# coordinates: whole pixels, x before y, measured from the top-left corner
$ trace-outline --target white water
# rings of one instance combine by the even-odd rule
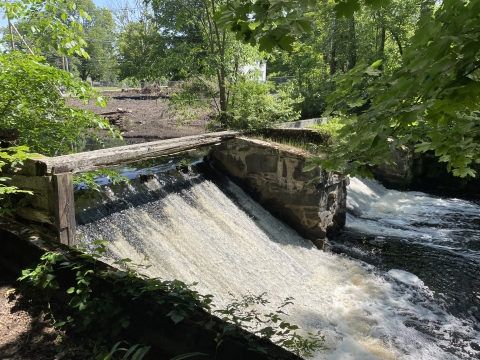
[[[464,200],[440,198],[417,192],[401,192],[393,190],[388,190],[374,180],[351,178],[347,200],[347,207],[350,211],[347,217],[347,227],[362,233],[380,236],[396,236],[419,242],[425,245],[441,247],[453,250],[461,250],[474,256],[480,256],[480,251],[469,249],[468,242],[480,242],[480,226],[472,227],[472,221],[480,221],[480,206]]]
[[[300,326],[306,331],[322,330],[326,338],[326,344],[331,350],[316,353],[315,359],[442,359],[469,358],[468,352],[476,354],[469,344],[480,340],[471,323],[452,317],[430,300],[432,293],[416,276],[395,268],[388,273],[378,272],[372,267],[345,257],[320,251],[288,227],[273,217],[230,181],[225,185],[234,196],[234,200],[212,182],[197,178],[188,181],[189,186],[178,192],[164,192],[162,182],[155,179],[146,185],[149,191],[162,193],[161,199],[118,212],[91,224],[79,226],[86,242],[100,237],[110,241],[109,248],[120,258],[128,257],[137,262],[143,262],[146,254],[151,265],[150,275],[170,279],[176,278],[188,283],[198,282],[197,291],[215,295],[214,303],[218,306],[229,304],[229,293],[239,296],[249,293],[258,294],[265,292],[272,302],[270,311],[289,295],[295,298],[288,321]],[[367,211],[369,198],[377,200],[383,195],[375,193],[376,189],[364,189],[363,193],[353,198],[364,213],[375,214],[373,206]],[[349,225],[370,228],[362,219]],[[441,348],[456,348],[455,356]],[[387,200],[385,209],[391,208],[393,201]],[[407,323],[425,329],[421,333]],[[115,200],[115,194],[109,192],[109,199]],[[357,186],[353,178],[351,188]]]

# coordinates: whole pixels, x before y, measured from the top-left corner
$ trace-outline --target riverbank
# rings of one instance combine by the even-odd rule
[[[43,297],[39,291],[30,290],[22,293],[15,291],[18,285],[15,275],[0,267],[0,359],[17,360],[41,360],[64,359],[75,360],[94,359],[93,350],[86,339],[78,335],[66,335],[64,331],[56,329],[53,325],[54,321],[49,308],[54,309],[56,313],[62,313],[62,308],[58,303],[53,301],[49,305],[46,301],[42,301]]]

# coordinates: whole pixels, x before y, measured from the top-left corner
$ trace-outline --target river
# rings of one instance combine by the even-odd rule
[[[131,258],[134,262],[153,265],[146,270],[149,275],[169,279],[176,278],[188,283],[198,282],[196,288],[200,293],[214,294],[214,306],[222,307],[243,294],[260,294],[266,292],[270,302],[264,312],[274,310],[286,297],[294,297],[294,304],[288,308],[289,322],[297,324],[305,331],[322,331],[328,350],[315,353],[315,359],[461,359],[480,358],[479,281],[480,208],[478,204],[462,200],[436,198],[422,193],[405,193],[387,190],[375,182],[353,178],[348,190],[349,209],[347,226],[340,236],[332,240],[326,252],[320,251],[290,228],[271,215],[226,177],[208,169],[203,163],[200,155],[193,154],[186,160],[193,164],[191,172],[181,173],[174,169],[180,157],[145,163],[120,170],[133,181],[128,185],[110,185],[103,179],[101,192],[78,190],[76,194],[77,228],[87,246],[95,239],[107,239],[111,258]],[[150,175],[150,180],[141,184],[138,174]]]

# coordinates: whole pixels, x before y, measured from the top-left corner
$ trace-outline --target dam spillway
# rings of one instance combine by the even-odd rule
[[[238,297],[249,293],[257,295],[266,292],[273,310],[287,297],[294,297],[294,305],[288,309],[289,315],[288,321],[299,325],[303,330],[314,332],[321,330],[325,336],[328,350],[315,354],[316,359],[446,359],[469,358],[477,353],[474,347],[479,341],[478,325],[473,320],[452,316],[435,299],[431,290],[409,273],[401,270],[389,272],[346,256],[320,251],[311,243],[269,213],[226,177],[214,172],[202,175],[195,171],[195,164],[190,172],[184,174],[174,169],[179,159],[172,158],[167,162],[141,169],[129,168],[123,172],[133,179],[140,173],[151,174],[151,180],[145,183],[135,180],[129,185],[105,185],[100,193],[78,191],[76,195],[78,231],[82,234],[82,242],[88,246],[95,239],[107,239],[110,259],[129,258],[134,262],[153,265],[142,272],[165,279],[176,278],[188,283],[197,282],[196,289],[201,293],[214,295],[214,306],[223,307],[231,301],[231,294]],[[189,159],[194,163],[201,165],[201,159]]]

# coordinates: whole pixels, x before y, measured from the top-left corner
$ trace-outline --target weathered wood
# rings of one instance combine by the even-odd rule
[[[46,176],[37,177],[35,176],[30,176],[14,175],[9,177],[7,181],[6,179],[6,184],[16,186],[21,189],[26,189],[34,191],[37,190],[51,191],[51,178]]]
[[[27,168],[37,176],[52,174],[54,168],[62,168],[62,172],[79,173],[119,164],[123,164],[146,159],[175,154],[186,150],[193,149],[198,147],[211,145],[236,136],[239,133],[235,131],[225,131],[216,133],[206,134],[144,143],[80,153],[62,156],[47,158],[34,159],[26,161]]]
[[[75,154],[50,158],[46,157],[26,160],[21,170],[15,169],[15,173],[11,177],[11,184],[33,190],[35,198],[32,202],[30,208],[25,210],[21,215],[22,218],[53,225],[57,230],[57,235],[59,242],[71,246],[75,244],[75,215],[73,181],[73,174],[90,171],[109,166],[128,163],[136,161],[179,153],[183,151],[214,144],[233,138],[239,133],[235,131],[222,132],[157,141]]]
[[[55,226],[57,229],[58,240],[62,243],[71,246],[75,245],[76,228],[75,223],[74,190],[73,192],[73,175],[70,173],[64,173],[62,174],[55,174],[52,176],[53,180],[53,188],[51,206],[53,207],[52,211],[55,217]]]
[[[17,209],[16,214],[17,215],[24,219],[51,225],[55,225],[55,221],[54,217],[50,214],[48,212],[36,209],[30,208],[21,208]]]

